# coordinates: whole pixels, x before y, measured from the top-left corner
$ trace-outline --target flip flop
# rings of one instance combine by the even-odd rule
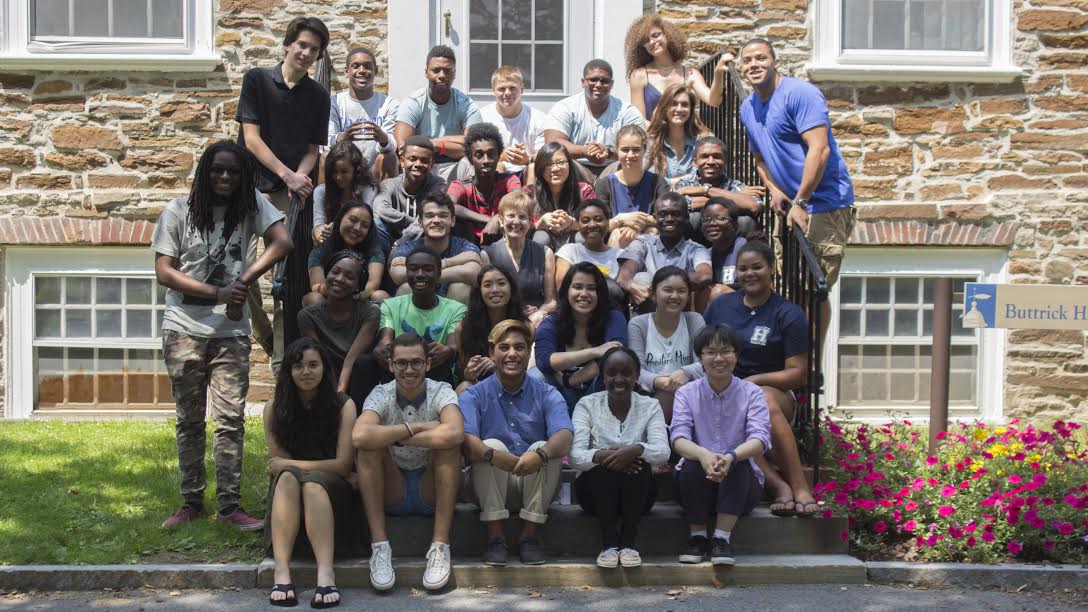
[[[796,502],[792,499],[787,499],[785,500],[774,500],[771,505],[771,511],[772,515],[780,517],[792,517],[797,515],[796,506]],[[790,505],[789,510],[782,507],[777,509],[773,508],[776,506],[783,506]]]
[[[324,601],[324,596],[331,594],[340,594],[336,586],[317,586],[314,597],[310,602],[311,608],[318,609],[323,609],[335,607],[339,605],[341,601],[341,598],[334,602],[328,602]],[[321,596],[321,601],[316,600],[318,596]]]
[[[291,593],[291,596],[281,600],[273,600],[270,594],[269,602],[272,606],[281,607],[294,607],[298,605],[297,593],[293,584],[289,583],[284,584],[275,584],[272,589],[272,593],[280,592],[286,594]]]
[[[820,503],[816,501],[811,501],[809,502],[796,502],[796,506],[802,508],[796,511],[796,516],[800,518],[812,518],[820,509]],[[815,509],[810,511],[805,508],[811,507],[815,507]]]

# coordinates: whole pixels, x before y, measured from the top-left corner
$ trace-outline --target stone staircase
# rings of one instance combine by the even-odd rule
[[[465,490],[456,509],[451,535],[454,568],[451,582],[459,587],[497,586],[502,587],[653,586],[720,586],[737,584],[826,583],[864,583],[867,575],[862,562],[848,555],[848,544],[839,536],[847,527],[846,517],[785,518],[772,516],[766,504],[739,520],[732,539],[737,561],[735,567],[714,567],[709,564],[680,565],[675,557],[689,535],[680,507],[673,498],[670,475],[657,475],[658,501],[641,522],[638,547],[645,563],[639,568],[600,569],[594,563],[600,547],[596,518],[586,515],[573,500],[562,504],[575,474],[573,470],[564,470],[560,499],[552,505],[548,521],[541,533],[541,547],[550,562],[541,566],[520,565],[514,550],[508,567],[489,567],[479,562],[486,541],[483,528]],[[400,586],[419,586],[425,565],[424,556],[429,545],[433,519],[421,517],[389,518],[387,524]],[[337,582],[344,587],[369,587],[367,559],[343,559],[336,562]],[[301,559],[292,564],[296,583],[307,583],[315,578],[314,562]],[[267,558],[258,567],[258,581],[261,586],[272,586],[274,563]],[[517,543],[519,523],[516,519],[507,524],[507,543]]]

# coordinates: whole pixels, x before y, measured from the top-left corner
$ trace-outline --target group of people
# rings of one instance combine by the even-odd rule
[[[339,604],[331,560],[355,541],[364,519],[370,532],[370,582],[381,591],[396,584],[386,515],[434,516],[423,586],[441,590],[451,575],[450,526],[466,472],[484,524],[487,564],[507,564],[506,521],[515,510],[522,521],[516,551],[523,564],[544,563],[540,533],[566,464],[581,472],[574,485],[578,504],[600,520],[600,567],[638,566],[637,524],[655,500],[654,473],[671,472],[691,533],[679,561],[732,564],[732,527],[767,494],[777,516],[812,516],[818,509],[803,473],[790,423],[806,381],[810,348],[806,312],[774,292],[775,250],[748,232],[765,202],[809,235],[829,284],[834,282],[854,217],[852,185],[830,131],[826,103],[815,86],[779,75],[773,47],[758,37],[716,64],[711,85],[683,63],[687,44],[677,27],[652,13],[631,24],[626,53],[633,105],[612,96],[613,67],[597,58],[584,65],[581,92],[541,113],[522,101],[523,78],[516,67],[499,67],[491,79],[496,102],[481,108],[453,86],[457,61],[449,47],[432,47],[425,64],[426,87],[399,102],[373,89],[378,57],[369,49],[350,50],[344,67],[349,89],[331,96],[306,73],[327,50],[330,32],[318,18],[298,17],[286,28],[283,63],[246,72],[238,108],[239,140],[209,145],[200,158],[191,192],[165,207],[153,237],[156,276],[167,289],[163,329],[164,358],[177,404],[177,436],[183,505],[162,524],[166,529],[204,516],[204,421],[209,406],[214,420],[218,518],[244,530],[265,530],[275,561],[274,606],[298,603],[288,564],[302,534],[318,563],[314,608]],[[277,387],[263,414],[271,478],[265,521],[239,507],[239,491],[251,334],[270,356]],[[313,206],[307,291],[297,321],[300,337],[285,343],[280,303],[267,320],[257,279],[295,249],[283,221],[292,196]],[[754,90],[741,109],[764,187],[746,186],[725,174],[729,151],[698,120],[697,104],[720,105],[725,74],[733,62]]]

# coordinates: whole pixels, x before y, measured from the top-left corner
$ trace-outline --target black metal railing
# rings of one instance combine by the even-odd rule
[[[780,270],[775,282],[777,291],[786,298],[802,307],[807,316],[810,345],[808,374],[794,422],[794,426],[803,455],[819,477],[819,426],[823,381],[821,355],[822,308],[827,299],[827,284],[808,240],[798,228],[788,228],[783,219],[773,211],[764,197],[765,206],[755,221],[764,234],[775,242],[776,252],[781,254]],[[700,116],[709,129],[726,144],[726,167],[731,177],[749,185],[762,185],[741,118],[740,108],[748,93],[735,67],[730,65],[724,85],[722,103],[716,108],[700,104]],[[707,83],[712,83],[715,67],[722,54],[718,53],[706,60],[699,69]]]

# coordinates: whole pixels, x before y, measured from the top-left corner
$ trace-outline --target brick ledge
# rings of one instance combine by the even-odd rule
[[[146,246],[150,244],[155,224],[145,220],[105,219],[100,220],[57,217],[46,218],[30,217],[0,217],[0,245],[119,245]]]
[[[1019,226],[1017,222],[990,223],[986,225],[956,221],[930,222],[908,220],[888,221],[862,221],[858,220],[848,243],[858,245],[904,246],[928,245],[933,246],[1007,247],[1012,244]]]

